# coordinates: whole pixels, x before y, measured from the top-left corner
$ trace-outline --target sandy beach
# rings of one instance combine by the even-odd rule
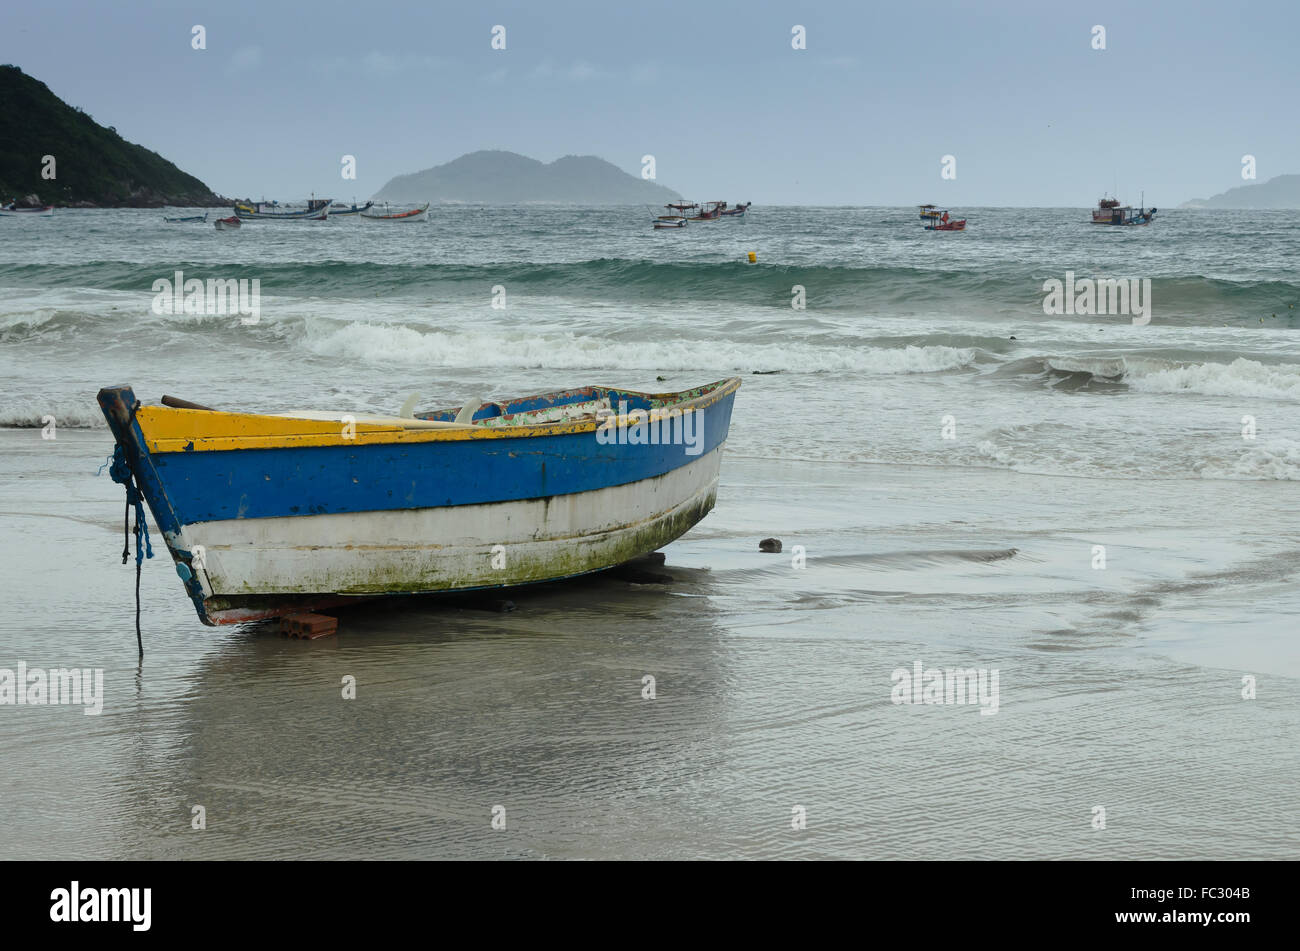
[[[729,451],[717,510],[665,555],[672,584],[640,584],[599,576],[512,592],[509,614],[431,597],[344,610],[338,636],[313,642],[282,639],[269,624],[216,629],[199,626],[164,555],[146,563],[142,581],[144,665],[136,666],[132,566],[121,566],[120,487],[93,472],[110,447],[104,431],[0,430],[4,664],[105,668],[103,714],[60,705],[0,709],[9,854],[18,858],[1185,858],[1289,857],[1294,851],[1298,664],[1286,630],[1300,611],[1293,577],[1297,540],[1269,530],[1300,515],[1285,482],[1236,483],[1229,512],[1220,485],[1206,482],[1194,521],[1159,481],[1070,480],[990,470],[962,478],[921,466],[777,462]],[[924,667],[998,670],[997,713],[981,714],[979,705],[893,703],[893,673]],[[781,537],[782,554],[759,553],[759,538]],[[1090,567],[1095,543],[1107,545],[1107,568]],[[1242,676],[1257,678],[1256,699],[1242,699]],[[193,806],[205,807],[206,830],[192,829]],[[344,677],[355,677],[356,699],[342,699]],[[505,828],[493,828],[494,807],[504,807]],[[802,806],[807,828],[791,828]]]

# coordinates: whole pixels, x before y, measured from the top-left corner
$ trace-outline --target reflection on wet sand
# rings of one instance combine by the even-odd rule
[[[186,855],[256,854],[342,856],[490,855],[581,856],[584,841],[621,828],[618,803],[635,812],[642,796],[680,787],[716,767],[722,752],[709,739],[725,715],[727,680],[714,606],[693,584],[637,587],[599,576],[512,593],[519,610],[505,614],[476,609],[472,601],[426,598],[357,607],[340,614],[341,635],[313,643],[280,639],[268,625],[254,628],[201,665],[190,683],[182,760],[162,766],[177,794],[207,807],[208,833],[173,839]],[[494,831],[490,825],[494,806],[505,806],[506,829]],[[345,678],[355,678],[355,700],[343,700]],[[646,675],[654,677],[655,699],[643,699]],[[259,829],[256,838],[220,832]],[[150,811],[138,817],[148,827],[158,818]]]

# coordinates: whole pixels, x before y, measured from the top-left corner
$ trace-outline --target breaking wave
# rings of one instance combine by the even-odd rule
[[[1199,474],[1204,478],[1250,480],[1300,481],[1300,444],[1289,440],[1279,439],[1270,444],[1241,449],[1231,459],[1206,462],[1197,467]]]
[[[106,429],[107,425],[91,391],[85,400],[63,399],[44,400],[30,397],[11,400],[0,413],[0,427],[43,429],[46,417],[54,417],[56,438],[58,429]]]
[[[1133,390],[1152,393],[1191,393],[1210,396],[1236,396],[1270,399],[1300,399],[1300,366],[1293,364],[1268,365],[1254,360],[1238,358],[1229,363],[1205,363],[1163,368],[1144,368],[1137,372],[1125,371],[1124,380]]]
[[[393,364],[432,367],[496,367],[566,369],[607,368],[760,372],[793,371],[804,373],[847,371],[871,374],[907,374],[940,372],[968,368],[976,362],[977,349],[944,346],[860,347],[830,347],[804,343],[745,344],[731,341],[674,339],[624,342],[584,334],[548,334],[452,333],[376,324],[353,323],[334,330],[309,323],[304,346],[317,355],[361,361],[373,365]]]
[[[1055,387],[1082,388],[1097,385],[1119,385],[1135,392],[1158,394],[1190,394],[1204,396],[1286,400],[1300,399],[1300,365],[1292,363],[1267,363],[1246,357],[1237,357],[1225,362],[1199,362],[1128,355],[1101,356],[1082,354],[1022,358],[1005,364],[997,370],[998,376],[1017,376],[1048,379]]]

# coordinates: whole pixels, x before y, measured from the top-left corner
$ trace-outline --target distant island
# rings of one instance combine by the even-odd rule
[[[535,202],[569,203],[583,205],[648,204],[659,205],[681,198],[677,192],[653,182],[627,173],[611,163],[594,156],[568,156],[546,163],[508,151],[489,150],[470,153],[440,166],[393,178],[374,196],[375,200],[406,203],[428,201],[504,204]]]
[[[1183,204],[1182,208],[1233,209],[1300,209],[1300,174],[1289,174],[1275,177],[1263,183],[1253,183],[1237,187],[1207,199],[1194,199]]]
[[[89,115],[63,102],[42,83],[11,64],[0,66],[0,202],[16,201],[29,206],[50,204],[68,207],[160,207],[164,205],[214,207],[231,204],[198,180],[151,150],[124,140],[114,128],[101,126]],[[44,156],[54,157],[53,178],[43,177],[42,170],[48,167]]]

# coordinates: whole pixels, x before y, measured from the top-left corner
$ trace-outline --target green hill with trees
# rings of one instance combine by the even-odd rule
[[[124,140],[113,128],[99,125],[91,116],[59,99],[47,86],[11,64],[0,66],[0,203],[16,200],[21,204],[48,204],[78,207],[159,207],[164,205],[213,207],[229,204],[200,181],[151,150]],[[53,156],[53,179],[42,171],[51,167],[45,156]]]

